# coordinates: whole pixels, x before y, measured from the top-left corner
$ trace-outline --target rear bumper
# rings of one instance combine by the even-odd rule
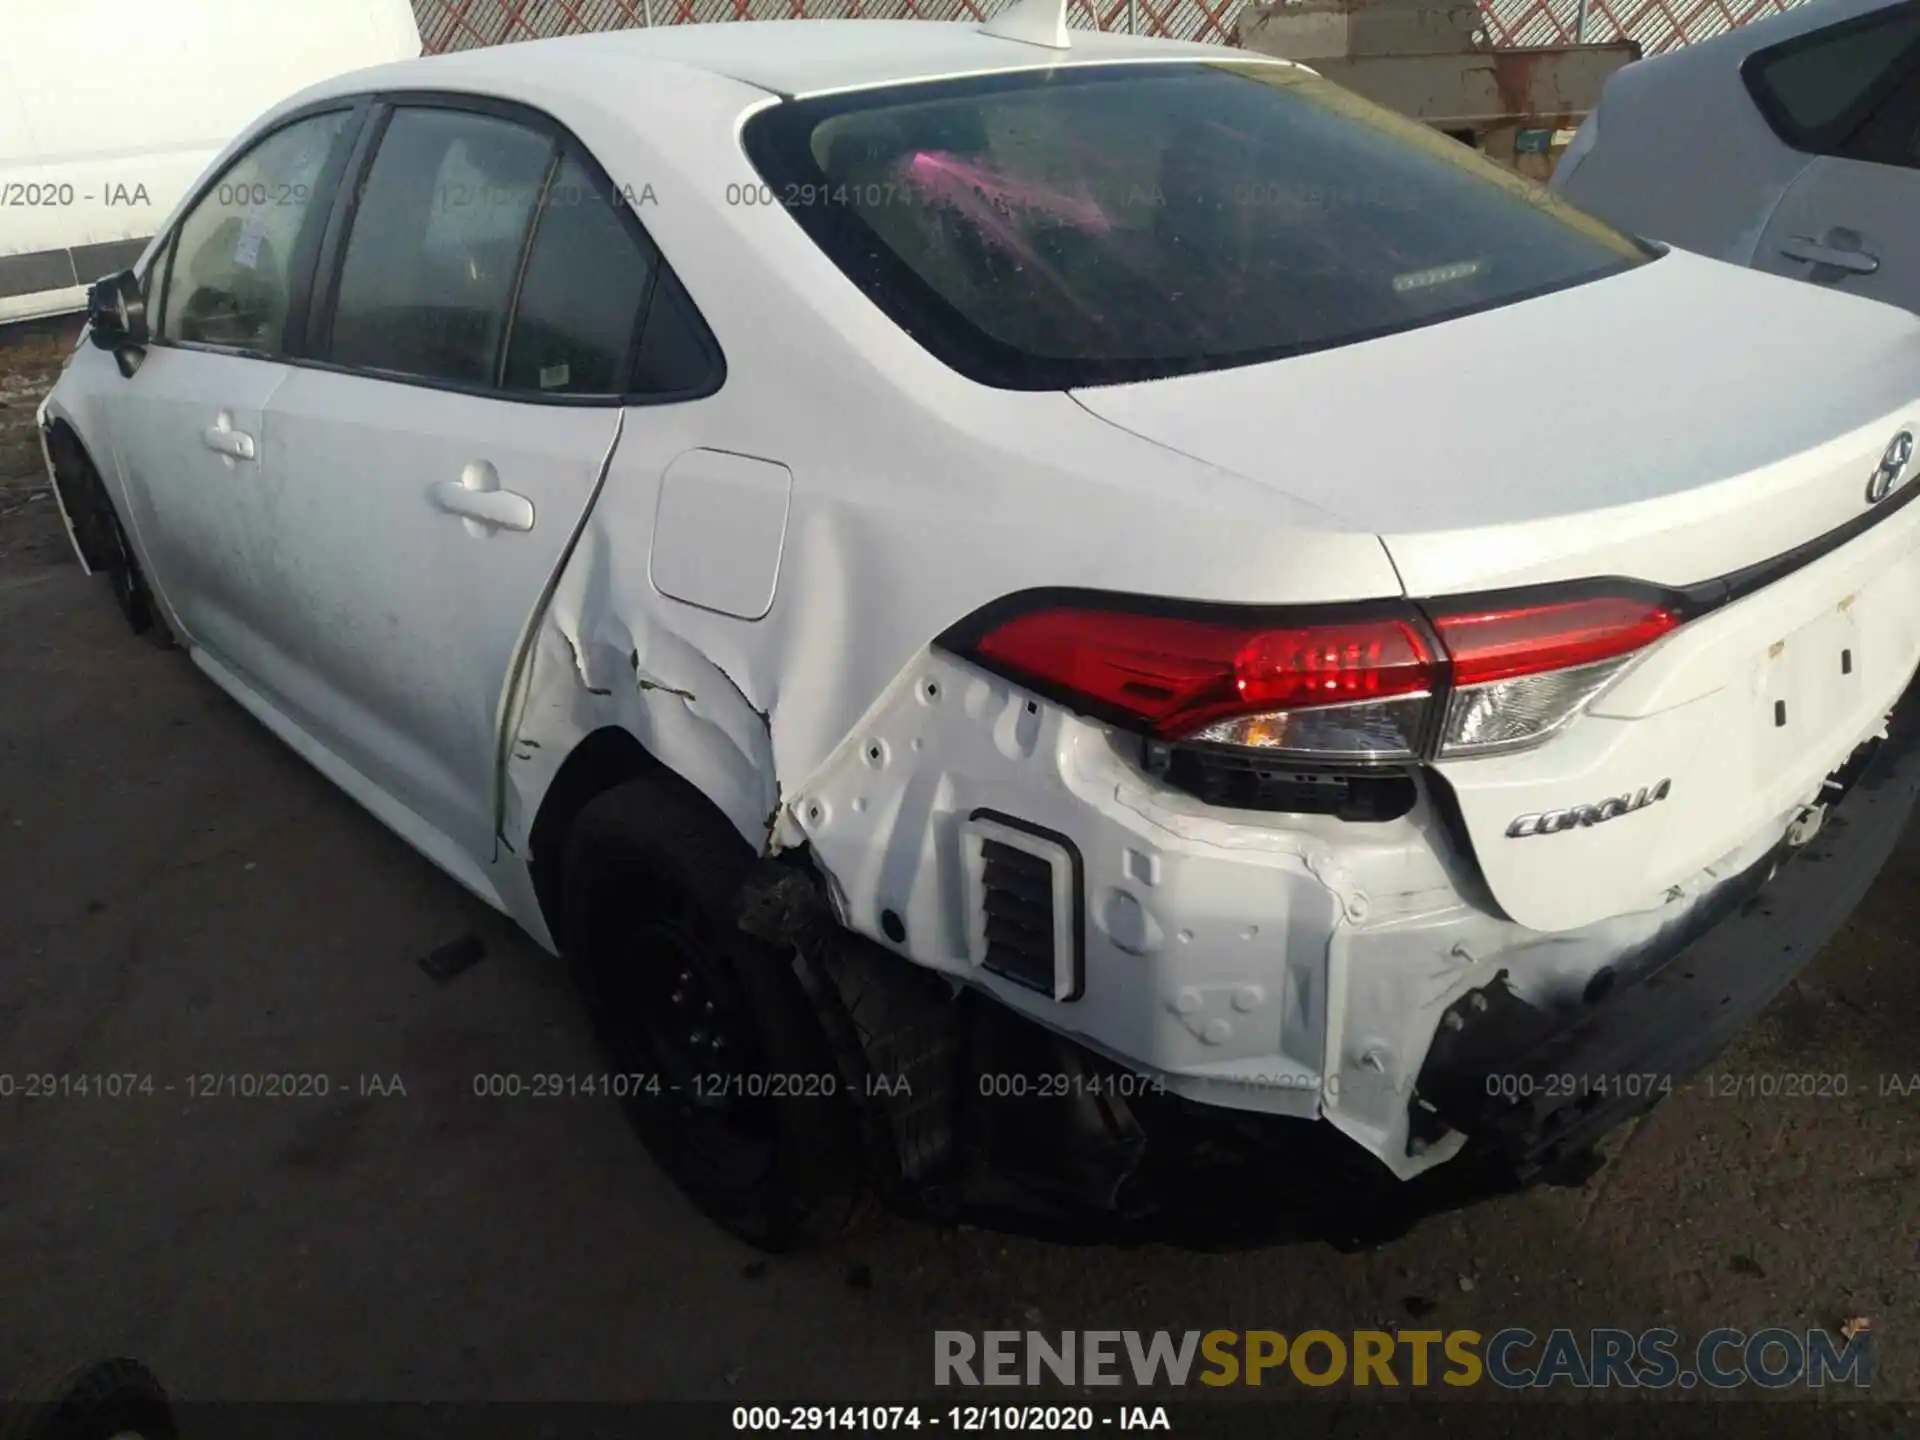
[[[1850,766],[1849,787],[1811,840],[1794,850],[1783,847],[1727,884],[1676,933],[1620,970],[1628,977],[1577,1015],[1552,1015],[1516,997],[1503,974],[1450,1005],[1418,1077],[1409,1145],[1418,1147],[1422,1134],[1461,1130],[1469,1139],[1450,1160],[1407,1181],[1394,1181],[1381,1165],[1358,1153],[1316,1176],[1290,1176],[1302,1137],[1277,1130],[1264,1137],[1290,1158],[1264,1167],[1294,1202],[1293,1209],[1319,1237],[1358,1244],[1389,1238],[1425,1216],[1539,1184],[1578,1184],[1600,1167],[1595,1146],[1612,1129],[1650,1109],[1698,1073],[1815,959],[1864,898],[1907,827],[1920,794],[1920,680],[1914,681],[1893,713],[1887,736]],[[1302,1182],[1321,1181],[1318,1195],[1300,1194]]]
[[[1853,767],[1850,786],[1811,840],[1796,849],[1781,848],[1721,889],[1664,952],[1637,957],[1628,979],[1574,1017],[1553,1017],[1515,997],[1502,975],[1450,1005],[1415,1087],[1422,1129],[1442,1124],[1472,1137],[1456,1163],[1490,1162],[1516,1184],[1578,1168],[1597,1140],[1696,1074],[1815,958],[1863,899],[1900,838],[1920,794],[1920,687],[1910,686],[1893,713],[1887,735]]]
[[[1451,1001],[1407,1099],[1409,1151],[1434,1143],[1434,1161],[1411,1176],[1327,1121],[1199,1102],[978,995],[933,983],[905,1040],[876,1055],[869,1026],[844,1038],[850,1080],[861,1070],[912,1073],[912,1086],[865,1105],[879,1171],[904,1181],[899,1196],[917,1211],[1072,1241],[1152,1239],[1213,1245],[1312,1237],[1354,1247],[1393,1238],[1423,1217],[1538,1184],[1579,1184],[1598,1166],[1595,1146],[1612,1128],[1653,1106],[1695,1074],[1810,963],[1858,905],[1897,843],[1920,795],[1920,682],[1896,707],[1887,736],[1837,777],[1851,783],[1810,842],[1790,850],[1783,846],[1724,883],[1674,927],[1615,965],[1616,984],[1587,1004],[1551,1012],[1516,995],[1503,972]],[[820,989],[872,994],[876,967],[898,977],[894,960],[835,929],[840,940],[820,947]]]

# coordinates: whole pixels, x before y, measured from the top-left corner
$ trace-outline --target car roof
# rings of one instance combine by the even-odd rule
[[[430,88],[453,81],[510,95],[525,85],[573,90],[583,98],[618,111],[621,92],[632,89],[629,65],[658,65],[705,72],[787,97],[921,80],[1060,65],[1149,60],[1203,59],[1285,63],[1219,45],[1073,30],[1071,48],[1063,50],[987,35],[975,23],[914,20],[799,19],[644,27],[501,45],[408,61],[340,78],[331,89]]]

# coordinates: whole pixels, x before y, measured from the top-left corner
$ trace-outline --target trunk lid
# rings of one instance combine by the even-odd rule
[[[1271,485],[1383,539],[1411,595],[1427,596],[1604,574],[1682,585],[1758,563],[1849,521],[1862,509],[1865,482],[1892,435],[1920,409],[1920,319],[1903,311],[1673,251],[1651,263],[1600,281],[1421,329],[1267,364],[1073,393],[1094,414],[1143,437]]]
[[[1869,499],[1870,484],[1896,435],[1920,431],[1920,322],[1906,312],[1676,253],[1617,277],[1444,324],[1269,365],[1075,394],[1088,409],[1131,432],[1275,486],[1383,539],[1410,595],[1423,600],[1513,586],[1613,577],[1683,588],[1779,561],[1779,571],[1655,643],[1563,729],[1528,751],[1438,761],[1493,897],[1516,922],[1544,931],[1568,930],[1672,901],[1711,867],[1746,863],[1821,794],[1823,781],[1878,730],[1920,663],[1920,504],[1910,504],[1918,456],[1887,498]]]

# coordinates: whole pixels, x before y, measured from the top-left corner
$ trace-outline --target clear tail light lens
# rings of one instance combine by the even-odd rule
[[[1328,760],[1375,761],[1416,757],[1430,697],[1423,691],[1393,700],[1290,710],[1221,720],[1183,737],[1191,741],[1314,756]]]
[[[1450,659],[1452,688],[1439,752],[1443,758],[1521,749],[1541,741],[1568,723],[1647,647],[1682,623],[1677,608],[1636,597],[1601,596],[1519,605],[1492,605],[1434,614],[1434,623]]]
[[[1485,754],[1533,745],[1565,724],[1647,646],[1681,623],[1677,609],[1632,596],[1608,595],[1510,604],[1482,600],[1467,608],[1355,607],[1350,617],[1294,623],[1246,620],[1224,607],[1201,618],[1087,604],[1042,604],[992,624],[959,626],[942,643],[998,673],[1159,740],[1215,744],[1333,762],[1402,761],[1420,756],[1436,723],[1436,696],[1448,696],[1436,743],[1442,756]]]
[[[1513,749],[1532,744],[1560,729],[1606,686],[1626,665],[1630,657],[1562,671],[1540,673],[1456,690],[1450,697],[1440,755],[1451,757]]]

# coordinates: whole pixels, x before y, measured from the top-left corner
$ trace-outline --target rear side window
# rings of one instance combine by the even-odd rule
[[[163,286],[149,296],[163,302],[156,334],[166,340],[234,348],[265,355],[281,354],[300,252],[325,216],[314,201],[322,175],[348,124],[349,112],[339,110],[301,120],[272,133],[235,161],[186,214],[148,277],[163,276]]]
[[[918,84],[771,106],[748,123],[745,146],[773,193],[853,281],[922,344],[963,374],[1003,388],[1063,388],[1146,379],[1264,361],[1416,327],[1594,279],[1646,261],[1653,252],[1457,143],[1289,66],[1203,63],[1082,67]]]
[[[1805,152],[1881,160],[1881,142],[1872,134],[1874,117],[1899,106],[1903,78],[1910,91],[1920,62],[1920,7],[1903,4],[1863,18],[1852,20],[1756,53],[1747,61],[1742,73],[1762,114],[1785,142]],[[1903,136],[1909,158],[1893,162],[1911,164],[1911,134]]]
[[[718,348],[693,303],[671,268],[662,265],[648,308],[632,376],[632,393],[663,398],[694,398],[716,391],[724,379],[724,366]]]
[[[362,191],[342,264],[333,313],[329,359],[341,365],[474,386],[493,386],[525,241],[552,163],[553,142],[545,133],[494,116],[452,109],[408,107],[394,111]]]
[[[658,269],[651,246],[641,244],[623,221],[621,197],[572,155],[562,163],[545,198],[522,285],[507,352],[504,388],[552,394],[615,395],[626,392],[640,321]]]

